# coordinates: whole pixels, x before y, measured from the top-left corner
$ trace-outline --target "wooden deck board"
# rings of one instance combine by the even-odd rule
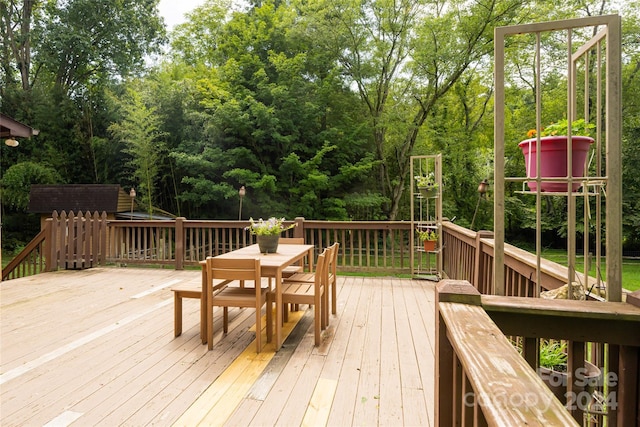
[[[380,384],[381,378],[381,348],[382,310],[382,290],[383,280],[379,278],[370,278],[371,285],[366,287],[372,291],[370,300],[365,308],[361,304],[356,310],[361,311],[367,311],[367,315],[365,327],[364,341],[357,392],[357,401],[355,407],[353,422],[358,425],[369,423],[373,425],[378,425],[379,415]]]
[[[433,282],[386,278],[338,277],[338,311],[323,334],[322,346],[313,347],[312,307],[297,339],[291,341],[290,357],[260,367],[251,361],[247,368],[256,372],[251,381],[235,382],[218,397],[224,411],[207,402],[207,392],[254,340],[252,310],[231,309],[229,334],[220,332],[221,313],[215,312],[214,351],[208,352],[199,337],[199,301],[188,299],[183,301],[183,335],[173,338],[173,297],[168,283],[200,282],[199,270],[181,271],[129,267],[60,271],[0,283],[1,339],[0,346],[0,425],[5,426],[41,426],[55,419],[61,425],[173,426],[192,407],[200,405],[203,413],[195,417],[196,424],[257,425],[385,425],[410,424],[433,425]],[[208,411],[213,418],[205,419]]]

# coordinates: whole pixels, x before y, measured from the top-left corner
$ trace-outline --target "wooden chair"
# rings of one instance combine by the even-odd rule
[[[332,310],[332,314],[336,315],[337,311],[337,268],[339,249],[339,242],[335,242],[334,244],[330,246],[332,251],[328,269],[329,281],[331,290]]]
[[[200,310],[201,314],[200,325],[200,336],[203,344],[206,343],[206,311],[205,302],[202,298],[202,284],[187,283],[172,287],[171,290],[174,294],[174,334],[176,338],[182,334],[183,303],[182,302],[183,298],[188,298],[199,299],[201,307]],[[213,285],[212,289],[217,290],[228,284],[228,281],[216,281]],[[205,270],[206,268],[206,264],[202,264],[202,281],[206,280]]]
[[[205,323],[203,318],[205,312],[202,306],[203,301],[201,297],[202,295],[202,287],[195,285],[183,285],[185,286],[175,287],[171,289],[174,293],[174,334],[176,338],[182,334],[182,298],[190,298],[199,299],[201,302],[201,311],[200,336],[204,344],[205,334],[203,330]]]
[[[339,243],[336,242],[328,247],[328,278],[331,290],[331,300],[332,314],[337,314],[337,261],[339,249]],[[301,273],[297,273],[282,279],[285,281],[310,282],[314,282],[314,273],[303,272]],[[326,300],[328,304],[328,291],[327,289]]]
[[[301,262],[299,262],[293,265],[285,267],[282,273],[282,278],[288,277],[296,273],[304,272],[304,268]],[[279,243],[286,244],[305,244],[304,238],[285,238],[281,237],[279,240]]]
[[[268,288],[261,287],[260,259],[228,259],[212,257],[208,257],[206,263],[209,295],[212,295],[207,301],[207,339],[209,351],[213,348],[213,306],[223,306],[223,332],[228,333],[228,307],[254,308],[256,317],[256,349],[258,353],[262,350],[261,333],[262,329],[261,316],[261,307],[266,304]],[[244,282],[254,281],[254,287],[244,287],[226,286],[214,292],[212,283],[215,279],[224,280],[230,280]],[[271,341],[271,328],[267,326],[267,341]],[[267,309],[267,324],[271,324],[271,312]]]
[[[305,304],[314,305],[314,325],[315,345],[319,346],[321,342],[321,330],[325,328],[328,324],[328,312],[325,301],[325,295],[328,284],[328,268],[327,249],[318,257],[313,282],[301,282],[289,281],[283,282],[282,293],[282,302],[284,308],[288,304]],[[275,300],[275,293],[270,291],[268,295],[267,313],[272,310],[271,305]],[[276,321],[281,321],[284,319],[276,319]],[[271,328],[270,322],[267,330]]]

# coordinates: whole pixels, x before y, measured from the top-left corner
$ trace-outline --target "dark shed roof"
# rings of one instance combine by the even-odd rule
[[[103,184],[85,184],[81,185],[31,185],[30,194],[29,213],[50,213],[54,211],[94,212],[94,211],[111,213],[127,211],[131,209],[131,200],[129,196],[119,185]]]

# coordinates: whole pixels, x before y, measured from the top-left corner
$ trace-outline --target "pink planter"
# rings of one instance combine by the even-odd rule
[[[567,136],[547,136],[541,138],[541,177],[545,178],[552,177],[567,177]],[[594,139],[586,136],[572,136],[572,152],[573,156],[572,165],[573,172],[572,176],[575,178],[580,178],[584,176],[587,154]],[[527,178],[536,178],[536,137],[519,142],[519,146],[522,150],[524,154]],[[567,192],[567,183],[560,181],[541,182],[541,191],[550,192]],[[537,186],[535,181],[530,181],[526,183],[531,191],[536,191]],[[572,192],[577,190],[581,187],[581,182],[574,182],[572,186]]]

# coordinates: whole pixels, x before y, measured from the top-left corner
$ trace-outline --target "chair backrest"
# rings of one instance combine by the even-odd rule
[[[279,242],[279,243],[286,244],[303,244],[305,243],[304,238],[296,238],[284,237],[280,237]]]
[[[336,242],[329,247],[330,252],[329,261],[328,259],[329,267],[329,274],[331,275],[335,275],[337,270],[337,263],[339,248],[339,242]]]
[[[326,247],[318,257],[316,264],[316,268],[314,276],[314,280],[316,285],[321,285],[328,286],[328,275],[329,255],[330,257],[329,251]]]
[[[260,264],[260,260],[256,258],[239,259],[208,257],[206,261],[210,283],[215,279],[231,280],[248,281],[246,280],[254,281],[256,288],[260,288],[261,279]]]
[[[305,241],[303,237],[299,238],[285,237],[280,237],[279,242],[279,243],[286,244],[305,244]],[[295,262],[293,266],[301,266],[303,265],[302,260]]]

